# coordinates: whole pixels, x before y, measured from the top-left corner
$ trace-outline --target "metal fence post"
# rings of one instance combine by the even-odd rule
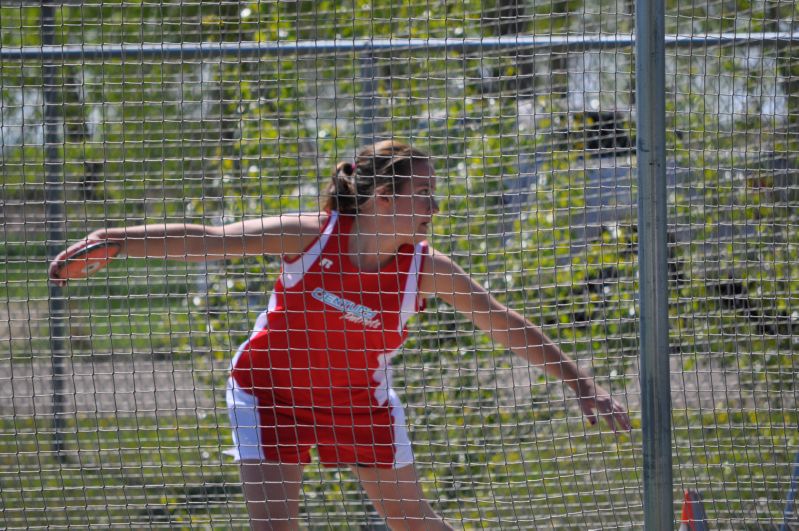
[[[50,261],[63,248],[66,236],[62,170],[63,170],[62,158],[59,151],[60,139],[60,116],[55,59],[42,61],[44,116],[43,123],[44,135],[45,210],[47,237],[47,257]],[[51,283],[49,287],[49,313],[50,329],[49,336],[51,352],[52,378],[53,451],[57,459],[64,460],[64,407],[67,346],[66,303],[62,288]],[[43,46],[51,46],[55,44],[55,7],[47,2],[43,2],[41,8],[41,37]],[[45,274],[46,269],[43,265],[41,274]]]
[[[356,95],[356,109],[359,115],[355,122],[358,123],[357,133],[359,146],[372,144],[377,141],[376,135],[377,133],[375,125],[377,101],[377,79],[376,81],[377,70],[376,61],[373,53],[369,51],[361,54],[360,59],[361,87],[361,94]]]
[[[638,234],[640,281],[639,295],[640,307],[640,379],[642,398],[644,521],[646,530],[673,530],[674,517],[672,483],[671,432],[671,405],[669,373],[668,310],[668,268],[665,151],[665,15],[663,0],[636,0],[636,39],[635,44],[636,66],[638,200]]]

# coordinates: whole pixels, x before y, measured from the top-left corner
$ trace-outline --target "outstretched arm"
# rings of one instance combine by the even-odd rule
[[[447,256],[431,249],[431,256],[425,263],[420,287],[422,292],[436,296],[452,306],[495,340],[532,364],[541,367],[546,373],[562,380],[574,390],[580,401],[581,408],[593,425],[596,421],[597,416],[602,416],[614,431],[630,429],[630,420],[624,407],[610,396],[608,392],[600,386],[536,326],[517,312],[511,310],[498,301]]]
[[[243,221],[217,227],[211,226],[188,224],[145,225],[100,230],[89,235],[88,239],[106,240],[120,242],[123,246],[123,254],[132,257],[164,258],[185,261],[203,261],[225,259],[250,255],[255,256],[268,254],[279,255],[298,255],[319,233],[323,219],[318,215],[285,215]]]
[[[55,258],[50,266],[50,278],[55,282],[61,283],[70,278],[79,278],[90,274],[104,265],[113,256],[119,254],[135,257],[158,258],[194,262],[223,259],[252,255],[269,254],[291,256],[299,254],[317,237],[326,218],[326,214],[314,215],[285,215],[248,220],[217,227],[193,224],[162,224],[103,229],[91,233],[83,240],[71,246]],[[82,260],[94,260],[94,266],[85,268],[84,274],[65,275],[65,265],[75,259]],[[85,255],[86,248],[97,247],[98,243],[107,245],[107,252],[95,251],[94,257]]]

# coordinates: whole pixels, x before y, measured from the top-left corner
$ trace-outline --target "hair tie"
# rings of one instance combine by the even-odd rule
[[[346,176],[352,176],[355,172],[355,168],[353,164],[349,162],[343,162],[339,164],[337,169],[339,173],[343,173]]]

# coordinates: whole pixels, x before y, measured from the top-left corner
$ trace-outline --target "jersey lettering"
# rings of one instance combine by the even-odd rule
[[[312,297],[344,313],[343,318],[348,321],[363,324],[368,327],[375,329],[379,328],[381,324],[379,320],[375,319],[378,313],[372,309],[336,295],[327,291],[320,287],[316,287],[312,292]]]

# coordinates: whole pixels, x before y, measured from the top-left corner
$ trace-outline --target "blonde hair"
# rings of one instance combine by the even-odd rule
[[[328,186],[326,192],[325,210],[335,210],[345,214],[356,214],[359,206],[372,197],[377,189],[388,188],[389,193],[395,193],[399,188],[400,181],[410,178],[413,174],[413,162],[429,162],[428,154],[407,144],[391,140],[386,140],[362,148],[354,162],[340,162],[337,166],[331,182]]]

